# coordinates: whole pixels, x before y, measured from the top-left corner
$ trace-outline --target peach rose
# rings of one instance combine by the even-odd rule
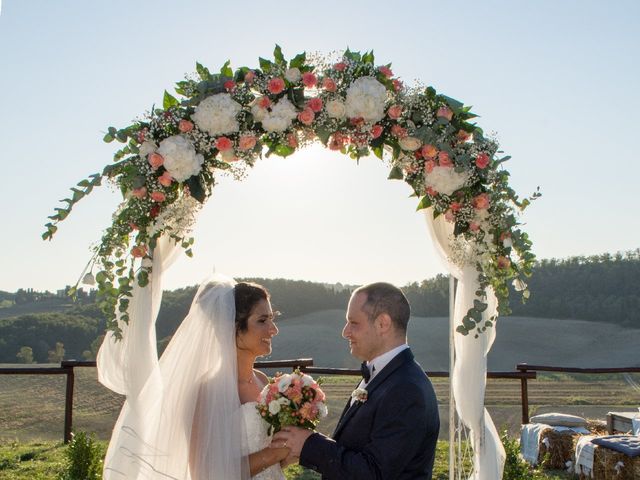
[[[262,96],[258,101],[258,103],[259,107],[265,109],[271,106],[271,102],[269,98],[265,96]]]
[[[446,167],[451,167],[454,165],[451,161],[448,153],[444,151],[440,151],[438,154],[438,160],[439,166]]]
[[[426,191],[428,195],[433,196],[437,196],[438,194],[438,192],[434,189],[431,187],[427,187]]]
[[[154,170],[160,167],[164,163],[164,159],[160,154],[156,153],[153,153],[148,156],[148,161],[151,166]]]
[[[482,193],[473,198],[472,203],[473,207],[478,210],[484,210],[490,207],[490,202],[489,195],[486,193]]]
[[[148,132],[148,129],[146,128],[142,129],[144,130],[139,131],[137,135],[137,139],[139,143],[143,143],[146,139],[146,136]]]
[[[438,153],[438,151],[434,146],[430,144],[427,144],[422,147],[421,152],[424,158],[435,158]]]
[[[194,127],[194,124],[190,121],[183,119],[181,119],[178,124],[178,128],[181,133],[187,133],[191,131]]]
[[[371,135],[373,139],[379,138],[383,131],[383,127],[381,125],[377,124],[375,126],[374,124],[371,130]]]
[[[292,148],[296,148],[298,145],[298,141],[296,135],[292,133],[289,133],[286,138],[287,138],[287,145]]]
[[[509,268],[511,263],[509,259],[510,258],[508,258],[504,256],[499,256],[497,259],[497,264],[498,268],[504,269]]]
[[[254,148],[257,142],[256,136],[252,135],[244,135],[239,138],[239,148],[242,152],[243,151],[249,150]]]
[[[385,66],[381,66],[377,69],[387,78],[391,78],[393,76],[393,72],[392,71],[389,67]]]
[[[407,136],[408,135],[407,130],[402,127],[396,124],[392,126],[391,131],[392,135],[393,135],[398,138],[403,138]]]
[[[283,79],[278,77],[269,80],[267,87],[270,93],[274,94],[278,94],[282,92],[285,88],[285,83]]]
[[[233,145],[232,141],[228,138],[223,136],[224,137],[219,137],[216,141],[216,147],[220,152],[224,152],[229,150],[232,149]]]
[[[395,120],[399,118],[402,114],[403,108],[402,110],[402,106],[398,105],[394,105],[389,108],[387,113],[390,118]]]
[[[453,112],[450,108],[446,106],[441,106],[437,111],[437,117],[444,118],[448,119],[450,122],[453,116]]]
[[[255,73],[251,70],[250,70],[245,74],[244,79],[244,81],[249,84],[252,84],[255,79]]]
[[[150,197],[153,201],[158,202],[163,202],[166,198],[165,194],[163,192],[155,191],[150,194]]]
[[[332,67],[336,70],[341,72],[345,70],[347,66],[345,62],[338,62]]]
[[[486,153],[480,153],[476,158],[476,159],[475,163],[477,167],[481,169],[484,169],[490,164],[489,157]]]
[[[392,81],[394,89],[396,92],[400,91],[403,87],[403,82],[397,79],[392,80]]]
[[[145,198],[147,194],[147,190],[145,186],[132,190],[132,195],[137,198],[141,199]]]
[[[309,108],[305,108],[304,110],[299,113],[297,117],[299,121],[305,125],[311,125],[315,119],[315,115],[313,111]]]
[[[334,92],[337,90],[337,86],[335,81],[331,78],[327,77],[325,77],[322,82],[322,86],[325,90],[330,92]]]
[[[427,173],[431,173],[435,167],[436,165],[434,161],[433,160],[430,160],[426,161],[424,166],[426,174]]]
[[[469,227],[470,230],[475,232],[479,230],[480,229],[480,225],[478,223],[474,222],[470,222]]]
[[[158,181],[161,185],[165,187],[169,187],[173,181],[173,179],[167,170],[158,178]]]
[[[329,142],[329,148],[332,150],[340,150],[342,149],[344,145],[345,139],[343,135],[337,132],[331,137],[331,138]]]
[[[316,75],[311,72],[304,72],[302,76],[302,83],[308,88],[313,88],[317,83],[317,79]]]
[[[472,135],[470,133],[463,130],[459,130],[457,134],[457,139],[462,142],[466,142],[466,141],[470,140]]]
[[[313,112],[317,113],[321,111],[323,107],[323,102],[321,98],[315,97],[316,98],[311,98],[307,103],[307,107],[311,109]]]
[[[131,251],[131,255],[135,258],[141,258],[145,256],[147,252],[147,248],[146,245],[140,245],[133,247]]]
[[[452,223],[455,221],[455,217],[454,213],[450,210],[447,210],[444,216],[447,221],[451,223]]]
[[[457,212],[461,210],[463,205],[459,202],[452,202],[450,206],[450,208],[453,212]]]
[[[399,142],[401,149],[407,151],[415,151],[420,148],[422,144],[421,140],[415,137],[411,136],[407,136],[400,139]]]

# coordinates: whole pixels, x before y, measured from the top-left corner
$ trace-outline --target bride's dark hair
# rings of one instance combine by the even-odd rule
[[[258,284],[250,282],[239,282],[234,286],[235,308],[236,312],[235,317],[235,321],[236,333],[246,331],[248,327],[248,319],[256,304],[263,300],[270,300],[270,295],[266,288]]]

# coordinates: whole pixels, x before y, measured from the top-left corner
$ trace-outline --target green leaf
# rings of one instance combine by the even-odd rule
[[[483,312],[487,309],[488,305],[487,304],[476,299],[475,301],[474,299],[474,309],[478,311],[479,312]]]
[[[197,61],[196,66],[196,70],[201,79],[201,80],[205,81],[209,79],[211,75],[208,69],[199,63]]]
[[[304,51],[303,53],[296,55],[290,62],[290,68],[299,68],[303,66],[306,61],[306,54]]]
[[[432,202],[430,198],[426,195],[424,196],[423,196],[418,205],[416,209],[416,211],[417,211],[428,208],[432,206]]]
[[[464,104],[461,102],[450,97],[443,95],[441,95],[441,96],[454,112],[454,113],[458,113],[462,111]]]
[[[281,156],[281,157],[285,157],[294,153],[295,149],[286,145],[285,145],[280,144],[276,146],[274,150],[273,150],[275,154]]]
[[[327,129],[322,127],[318,127],[315,131],[316,134],[325,147],[332,133],[331,131]]]
[[[395,179],[400,180],[404,179],[404,176],[402,170],[398,165],[394,165],[391,170],[389,174],[388,179]]]
[[[272,62],[261,57],[259,57],[259,62],[261,70],[265,73],[269,73],[271,70],[273,66]]]
[[[165,90],[164,93],[163,102],[163,106],[164,110],[168,110],[172,107],[179,106],[180,102],[174,97]]]
[[[230,62],[231,61],[227,60],[220,70],[220,75],[224,77],[233,78],[233,71],[231,67],[230,66]]]
[[[383,147],[381,146],[376,146],[371,148],[375,156],[382,160],[383,158]]]
[[[111,134],[107,133],[103,138],[103,140],[105,143],[109,143],[113,142],[114,138]]]
[[[200,203],[204,203],[206,199],[206,193],[202,185],[199,177],[194,175],[185,182],[189,188],[192,197],[199,201]]]
[[[279,65],[286,66],[286,61],[283,55],[282,50],[280,46],[276,44],[273,54],[274,54],[275,63]]]
[[[373,64],[374,64],[374,57],[373,50],[370,52],[366,53],[362,56],[362,60],[364,63]]]

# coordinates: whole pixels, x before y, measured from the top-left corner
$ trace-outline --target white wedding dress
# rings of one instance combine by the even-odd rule
[[[248,402],[241,405],[243,419],[245,427],[248,445],[244,446],[247,453],[254,453],[268,447],[271,441],[271,437],[268,433],[269,424],[262,419],[256,407],[257,402]],[[285,477],[279,463],[271,466],[252,477],[252,480],[284,480]]]

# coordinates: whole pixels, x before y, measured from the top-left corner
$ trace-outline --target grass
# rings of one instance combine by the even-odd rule
[[[25,443],[15,442],[0,443],[0,477],[4,480],[49,480],[58,478],[65,470],[65,451],[67,446],[60,442],[43,441],[45,442],[29,442]],[[438,441],[433,480],[449,480],[448,465],[448,442]],[[284,471],[288,480],[319,480],[320,476],[316,473],[293,464]],[[537,480],[564,480],[572,477],[563,472],[545,471],[534,471],[531,478]],[[106,449],[106,442],[102,441],[101,445]]]

